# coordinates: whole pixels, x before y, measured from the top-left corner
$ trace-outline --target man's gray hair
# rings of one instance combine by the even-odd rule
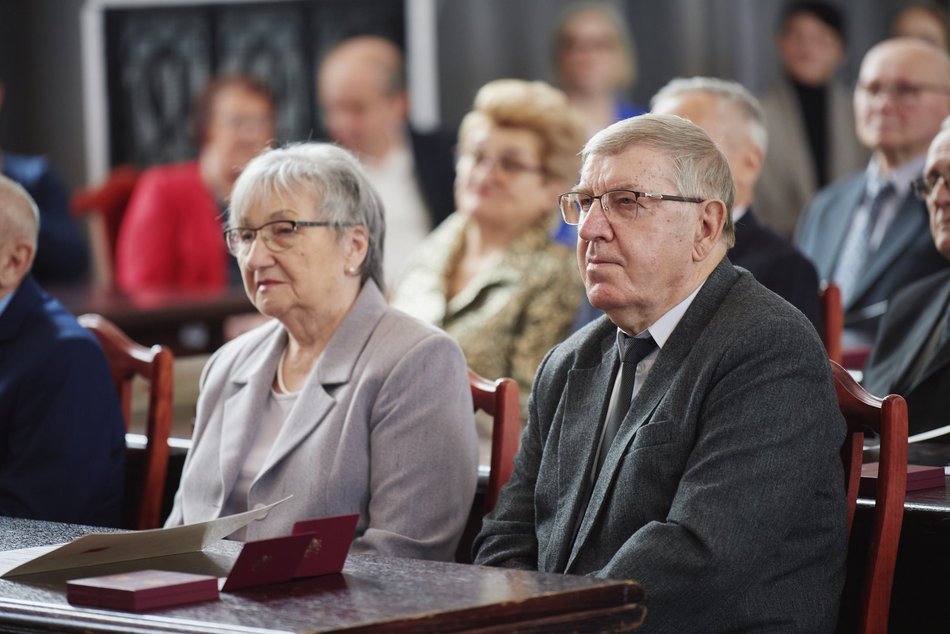
[[[645,114],[617,122],[595,134],[587,143],[580,154],[585,165],[593,157],[605,155],[610,156],[618,154],[636,145],[642,145],[655,149],[668,157],[674,166],[671,176],[677,188],[678,192],[651,192],[676,194],[682,196],[721,200],[725,203],[727,212],[723,233],[730,247],[734,242],[734,229],[731,217],[735,196],[735,187],[733,177],[726,159],[717,146],[702,129],[685,119],[674,115]]]
[[[366,258],[361,268],[361,280],[373,279],[381,290],[385,290],[382,268],[385,225],[382,201],[356,158],[346,150],[328,143],[299,143],[265,151],[248,163],[233,187],[228,218],[229,226],[235,226],[235,218],[245,216],[250,205],[273,197],[315,199],[319,206],[318,210],[298,210],[304,212],[317,211],[317,219],[327,221],[341,233],[349,225],[363,225],[367,231],[369,244]]]
[[[688,93],[701,92],[710,94],[718,98],[722,104],[733,107],[735,112],[739,114],[744,122],[749,138],[764,155],[767,149],[768,137],[764,113],[760,103],[750,92],[737,82],[716,78],[698,76],[690,78],[677,78],[670,81],[654,95],[650,102],[651,108],[666,100],[676,98]]]
[[[20,184],[5,176],[0,175],[0,223],[7,225],[14,236],[30,241],[36,252],[40,223],[40,215],[38,207],[32,197]]]

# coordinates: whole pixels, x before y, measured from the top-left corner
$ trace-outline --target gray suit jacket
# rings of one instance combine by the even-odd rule
[[[795,91],[787,79],[783,78],[761,99],[768,136],[768,146],[762,173],[756,185],[754,204],[763,222],[785,238],[790,239],[800,216],[819,188],[802,113]],[[851,93],[843,86],[833,82],[828,88],[828,179],[832,181],[842,178],[861,168],[868,161],[868,151],[860,145],[856,136]]]
[[[512,476],[475,543],[476,563],[538,570],[636,579],[647,592],[648,613],[643,632],[832,631],[843,581],[846,544],[846,504],[839,450],[845,434],[824,349],[813,327],[802,314],[724,259],[705,283],[658,356],[609,451],[575,541],[571,530],[578,514],[616,366],[615,325],[602,317],[551,351],[540,368],[531,397],[531,413]]]
[[[893,295],[917,280],[950,266],[935,248],[929,229],[929,219],[925,204],[909,192],[902,202],[878,249],[870,255],[855,288],[854,294],[844,306],[846,328],[861,333],[869,340],[873,339],[881,317]],[[823,189],[809,207],[796,234],[796,245],[813,261],[822,279],[831,280],[855,214],[866,188],[866,173],[862,172],[852,178]]]
[[[471,507],[477,479],[477,442],[465,360],[458,346],[444,333],[388,306],[374,283],[368,282],[318,360],[248,494],[248,508],[269,503],[291,494],[295,497],[272,509],[266,518],[248,526],[247,540],[289,534],[295,520],[359,512],[354,551],[433,559],[451,560]],[[225,345],[211,357],[203,373],[192,445],[167,526],[217,518],[231,491],[256,432],[286,340],[284,328],[274,320]]]
[[[891,393],[901,394],[907,400],[909,420],[909,434],[913,435],[950,424],[950,412],[947,395],[950,391],[950,341],[936,345],[926,366],[918,368],[922,356],[926,353],[931,335],[936,329],[944,327],[946,312],[950,306],[950,269],[916,282],[894,297],[893,306],[882,321],[873,352],[864,370],[863,384],[871,393],[881,396]],[[939,441],[948,441],[946,436]]]

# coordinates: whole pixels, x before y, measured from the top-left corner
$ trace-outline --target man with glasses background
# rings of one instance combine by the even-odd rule
[[[578,225],[578,264],[591,304],[607,313],[553,349],[541,364],[532,389],[528,419],[513,474],[475,543],[476,564],[638,580],[648,596],[645,632],[761,630],[823,632],[833,630],[843,581],[846,543],[846,507],[839,450],[845,434],[824,349],[814,328],[802,314],[725,258],[734,236],[730,213],[735,189],[726,159],[700,127],[676,116],[648,114],[616,123],[594,136],[583,149],[580,183],[558,198],[565,222]]]
[[[884,41],[871,49],[863,59],[854,96],[857,131],[860,141],[874,152],[867,168],[861,173],[821,190],[808,208],[796,234],[796,244],[814,263],[823,279],[832,280],[841,287],[845,319],[846,342],[870,343],[892,296],[907,285],[948,265],[935,249],[927,230],[927,214],[924,204],[912,194],[910,183],[921,175],[928,145],[937,133],[944,118],[950,115],[950,58],[945,51],[918,40],[901,38]]]
[[[734,264],[750,271],[760,283],[784,298],[806,315],[820,334],[823,330],[819,298],[819,284],[817,272],[811,262],[789,243],[758,220],[759,207],[752,209],[753,191],[762,169],[768,143],[764,114],[758,101],[738,83],[711,77],[693,77],[673,79],[651,99],[652,112],[659,114],[674,114],[688,119],[702,128],[713,139],[728,161],[736,187],[736,196],[732,214],[737,243],[729,252],[729,258]]]
[[[908,402],[910,434],[917,434],[950,424],[946,395],[950,392],[950,321],[947,316],[950,305],[950,269],[944,269],[908,287],[892,298],[892,307],[883,318],[872,355],[865,369],[864,386],[873,393],[880,395],[891,393],[901,394]],[[916,192],[926,203],[929,213],[932,240],[941,255],[950,261],[950,144],[950,118],[930,146],[923,177],[914,183]]]

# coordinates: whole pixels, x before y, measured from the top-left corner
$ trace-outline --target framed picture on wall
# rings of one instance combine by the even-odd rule
[[[389,0],[273,0],[269,2],[202,0],[175,2],[144,2],[140,0],[100,0],[84,10],[84,36],[89,40],[85,74],[94,89],[86,89],[92,128],[87,134],[91,167],[98,172],[126,162],[141,167],[195,157],[197,149],[190,132],[190,113],[195,96],[217,74],[247,73],[270,87],[277,99],[278,143],[323,137],[319,113],[315,105],[315,72],[324,53],[342,39],[357,34],[383,35],[405,48],[406,4]]]

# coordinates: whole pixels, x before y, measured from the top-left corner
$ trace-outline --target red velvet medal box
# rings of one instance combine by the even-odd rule
[[[912,491],[945,486],[945,474],[944,467],[936,466],[927,466],[908,464],[907,469],[906,491]],[[863,464],[859,492],[863,496],[870,497],[875,495],[878,473],[878,462]]]
[[[67,582],[67,600],[72,604],[130,611],[144,611],[167,607],[219,599],[218,579],[213,576],[158,570],[142,570],[132,572],[71,580]]]

